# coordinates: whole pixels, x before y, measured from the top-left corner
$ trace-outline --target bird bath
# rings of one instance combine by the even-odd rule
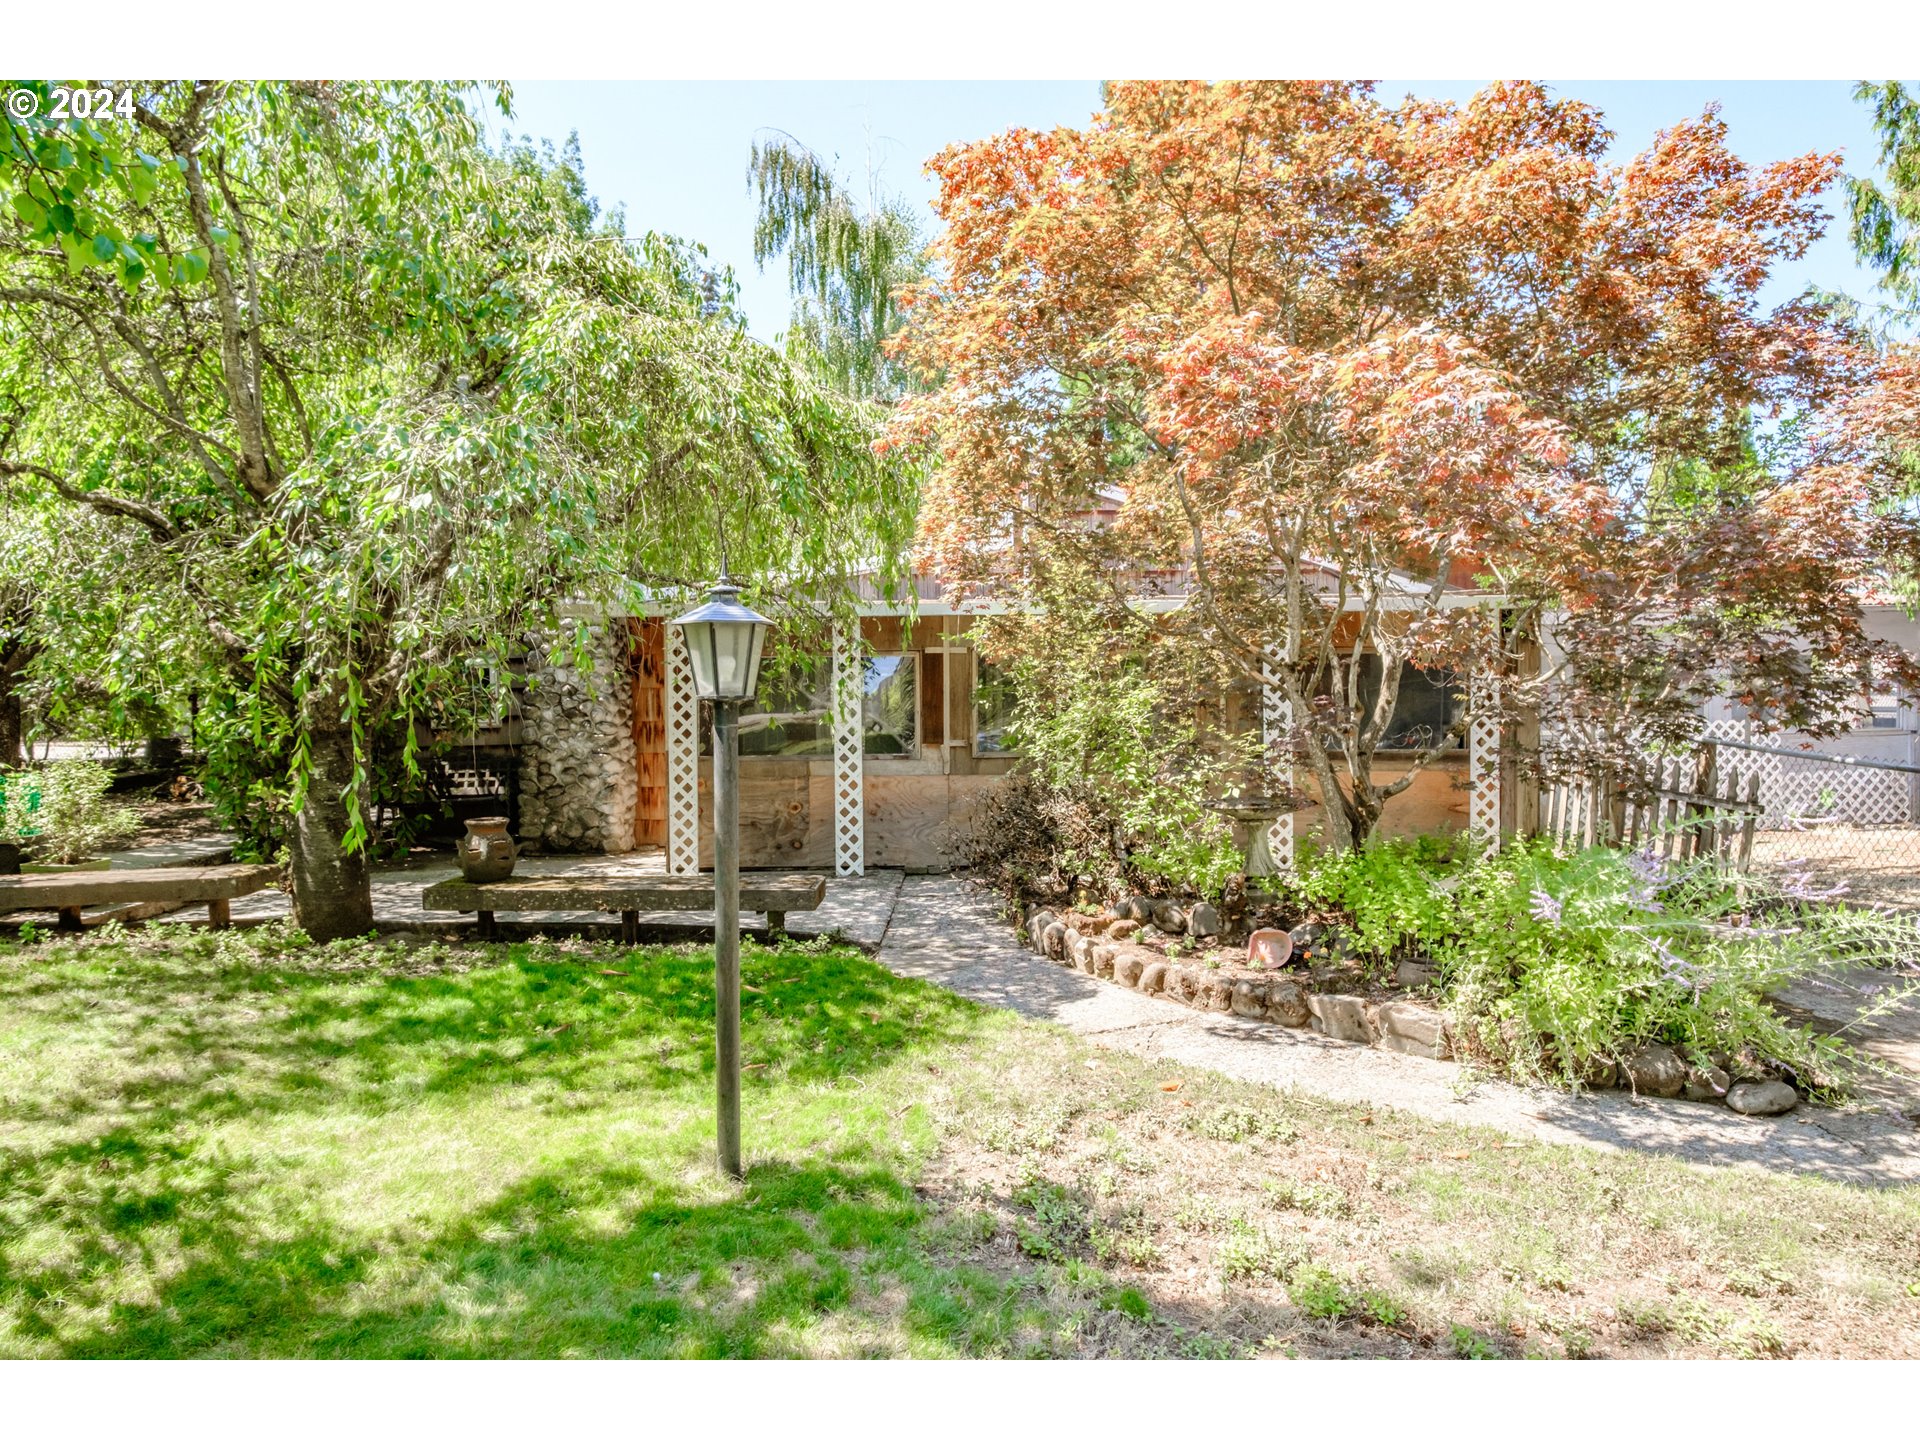
[[[1275,819],[1295,808],[1285,797],[1255,794],[1231,797],[1213,802],[1210,807],[1225,817],[1233,827],[1235,842],[1245,858],[1245,874],[1249,881],[1264,880],[1281,872],[1270,850],[1270,833]]]

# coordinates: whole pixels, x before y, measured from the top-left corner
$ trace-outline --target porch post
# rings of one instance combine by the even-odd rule
[[[1485,845],[1488,851],[1497,851],[1501,843],[1501,770],[1500,675],[1490,667],[1499,653],[1497,645],[1490,652],[1489,658],[1474,669],[1469,680],[1469,834]],[[1498,611],[1492,611],[1492,623],[1498,636]]]
[[[1279,668],[1286,663],[1287,646],[1272,642],[1264,648],[1262,674],[1262,741],[1276,780],[1291,789],[1294,777],[1291,745],[1288,735],[1293,723],[1292,705],[1279,681]],[[1294,871],[1295,853],[1294,816],[1289,812],[1276,817],[1268,833],[1268,848],[1276,865],[1284,874]]]
[[[695,690],[690,660],[681,626],[670,624],[664,626],[666,663],[667,828],[667,871],[676,875],[696,875],[699,869],[699,700]]]
[[[864,875],[864,811],[862,713],[865,667],[857,622],[836,622],[833,628],[832,664],[835,872],[840,877]]]

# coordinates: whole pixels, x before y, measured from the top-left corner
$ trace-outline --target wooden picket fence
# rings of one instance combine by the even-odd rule
[[[1693,756],[1651,757],[1624,770],[1570,777],[1542,790],[1539,831],[1561,852],[1599,844],[1652,849],[1666,860],[1711,860],[1725,869],[1744,874],[1751,866],[1755,829],[1764,810],[1760,802],[1761,774],[1758,766],[1734,764],[1722,767],[1717,747],[1709,742]]]

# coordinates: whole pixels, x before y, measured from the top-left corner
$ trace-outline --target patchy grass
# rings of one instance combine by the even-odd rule
[[[1383,1355],[1920,1354],[1920,1197],[1525,1143],[1381,1112],[1365,1112],[1116,1055],[886,972],[845,946],[745,947],[746,1182],[724,1183],[711,1172],[711,957],[696,948],[623,949],[584,942],[452,948],[359,942],[312,948],[280,928],[221,934],[154,929],[0,948],[0,1355]]]

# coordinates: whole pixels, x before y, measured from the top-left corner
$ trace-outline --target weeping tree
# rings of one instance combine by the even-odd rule
[[[366,841],[373,736],[402,734],[408,763],[420,729],[460,720],[474,658],[501,661],[527,632],[557,627],[560,601],[607,601],[698,584],[715,570],[721,533],[734,568],[770,578],[761,603],[843,604],[851,568],[876,556],[891,574],[910,535],[912,477],[874,457],[869,416],[746,334],[724,295],[683,246],[653,236],[633,243],[597,218],[572,155],[485,148],[478,116],[488,101],[510,112],[508,92],[444,84],[137,82],[133,123],[10,119],[0,157],[0,300],[7,337],[46,380],[5,395],[0,477],[10,500],[101,516],[127,538],[126,573],[176,604],[259,748],[288,756],[290,866],[297,921],[322,940],[365,932],[372,920]]]
[[[759,204],[754,235],[755,260],[761,267],[785,254],[794,308],[787,343],[789,354],[821,371],[839,390],[864,398],[892,401],[912,387],[911,375],[888,355],[887,343],[904,324],[902,292],[927,278],[926,246],[911,209],[901,198],[884,193],[870,173],[864,204],[852,186],[816,153],[784,133],[752,146],[747,174]]]
[[[1871,176],[1850,177],[1847,185],[1853,246],[1864,261],[1881,272],[1881,286],[1908,311],[1920,311],[1920,97],[1898,81],[1859,83],[1854,95],[1869,106],[1880,142],[1878,163],[1886,178],[1884,185]]]

